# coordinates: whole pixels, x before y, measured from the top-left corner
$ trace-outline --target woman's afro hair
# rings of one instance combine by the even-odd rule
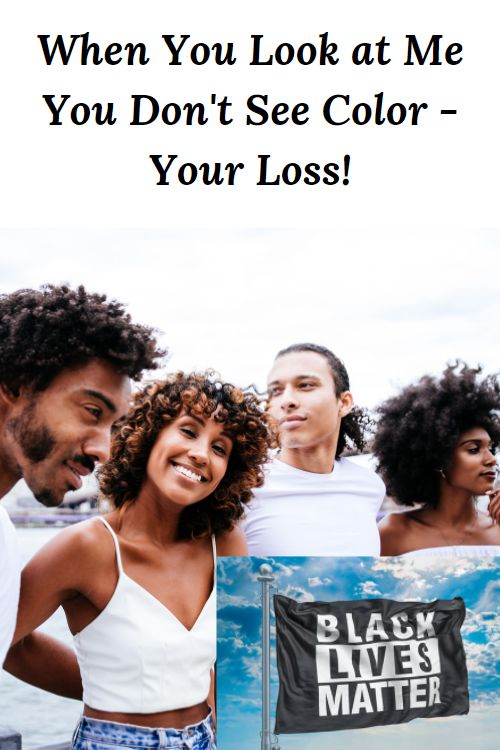
[[[439,472],[449,467],[454,447],[462,433],[476,427],[484,428],[489,435],[495,449],[500,441],[500,385],[496,374],[481,378],[481,367],[470,368],[465,363],[458,361],[447,367],[439,378],[426,375],[415,384],[405,387],[398,396],[388,399],[378,409],[379,420],[373,444],[373,452],[378,461],[378,470],[386,484],[388,494],[401,504],[410,506],[421,502],[435,508],[439,500]]]

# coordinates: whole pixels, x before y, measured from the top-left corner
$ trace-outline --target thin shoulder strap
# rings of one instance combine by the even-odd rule
[[[98,516],[98,520],[102,522],[105,527],[107,528],[113,539],[115,547],[117,563],[118,569],[121,574],[123,570],[121,555],[120,551],[119,542],[116,534],[107,520],[101,516]]]
[[[217,569],[217,558],[216,543],[215,534],[212,534],[212,538],[211,536],[212,542],[213,557],[214,567],[214,583],[216,579]]]

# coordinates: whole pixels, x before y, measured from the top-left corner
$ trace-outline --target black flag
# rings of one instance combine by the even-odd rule
[[[275,728],[277,734],[353,729],[406,722],[418,717],[434,717],[468,713],[469,706],[466,663],[460,630],[465,614],[464,602],[460,598],[423,603],[378,599],[335,602],[300,603],[277,594],[274,598],[277,633],[277,657],[280,683]]]

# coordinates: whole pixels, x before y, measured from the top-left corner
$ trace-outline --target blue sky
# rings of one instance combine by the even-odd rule
[[[467,659],[471,708],[469,715],[436,719],[418,719],[403,725],[322,734],[282,735],[280,741],[281,750],[326,750],[336,746],[348,750],[386,750],[388,744],[395,742],[404,750],[442,750],[443,743],[453,744],[453,750],[469,750],[472,746],[485,750],[497,750],[500,713],[500,636],[499,579],[500,559],[450,559],[424,558],[416,560],[351,558],[278,558],[272,564],[278,591],[299,601],[356,599],[385,597],[400,600],[426,601],[461,596],[465,601],[467,612],[462,631]],[[218,562],[218,747],[222,750],[258,750],[260,746],[261,669],[260,626],[260,585],[256,580],[261,560],[254,558],[226,558]],[[273,717],[277,690],[277,675],[274,645],[274,621],[272,621],[272,695]]]

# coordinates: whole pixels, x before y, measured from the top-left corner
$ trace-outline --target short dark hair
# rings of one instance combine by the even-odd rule
[[[115,300],[108,300],[104,294],[88,293],[82,285],[73,290],[67,285],[44,285],[39,290],[22,289],[9,294],[0,294],[0,381],[15,393],[23,385],[35,391],[44,390],[56,375],[64,369],[82,365],[95,358],[108,362],[121,374],[138,380],[143,370],[154,369],[158,366],[156,360],[165,353],[157,347],[154,329],[133,323],[123,305]]]
[[[500,440],[500,385],[496,374],[481,378],[482,367],[472,368],[459,361],[447,366],[440,377],[425,375],[416,383],[406,387],[396,396],[387,400],[377,408],[379,419],[372,450],[378,461],[378,470],[386,484],[388,493],[401,505],[411,506],[419,502],[435,508],[439,501],[439,471],[447,468],[451,459],[453,450],[461,434],[475,427],[485,428],[495,448]]]
[[[245,505],[252,497],[252,489],[262,485],[264,480],[263,469],[272,440],[269,424],[270,420],[262,408],[260,400],[256,395],[221,381],[213,372],[203,373],[173,373],[163,381],[148,386],[135,395],[134,403],[128,415],[120,424],[113,438],[110,459],[98,472],[101,491],[118,509],[135,500],[145,478],[149,455],[161,430],[176,419],[183,411],[208,418],[216,413],[215,419],[223,424],[232,437],[233,444],[226,472],[218,487],[209,497],[184,509],[180,515],[179,538],[195,538],[231,529],[243,514]]]
[[[367,432],[372,423],[370,418],[365,410],[355,406],[350,413],[342,418],[336,453],[336,458],[339,458],[346,448],[354,448],[361,452],[365,449],[367,438]],[[291,345],[279,351],[275,358],[276,359],[288,354],[299,352],[311,352],[316,353],[325,358],[330,368],[334,385],[335,394],[339,396],[350,389],[349,378],[345,365],[332,351],[325,347],[312,343],[300,343]]]

